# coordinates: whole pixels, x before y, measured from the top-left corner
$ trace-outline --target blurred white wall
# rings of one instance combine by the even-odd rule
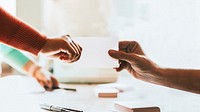
[[[109,30],[112,34],[112,35],[120,37],[121,40],[127,39],[128,40],[137,40],[142,46],[148,56],[157,63],[162,66],[168,67],[189,68],[200,68],[200,59],[198,59],[200,56],[200,43],[199,45],[200,39],[200,1],[196,0],[161,0],[163,1],[157,0],[128,0],[124,1],[118,0],[113,0],[114,13],[112,13],[112,17],[110,19],[109,26]]]
[[[16,15],[16,1],[14,0],[0,0],[0,6],[1,6],[5,9],[10,13],[14,15]]]
[[[42,29],[47,34],[50,36],[53,36],[66,33],[72,34],[72,36],[102,36],[106,35],[117,36],[122,40],[127,39],[132,40],[136,40],[140,42],[147,55],[153,60],[160,65],[168,67],[193,68],[200,68],[200,59],[198,59],[200,56],[200,37],[200,1],[196,0],[161,0],[128,0],[124,1],[120,0],[107,0],[87,2],[73,0],[73,2],[69,0],[37,0],[31,1],[21,0],[17,0],[17,15],[24,20],[38,29]],[[102,15],[101,17],[96,15],[97,11],[98,13],[97,7],[100,7],[100,12]],[[76,26],[76,24],[84,27],[81,28]],[[99,21],[92,25],[91,22]],[[42,15],[43,11],[42,12],[44,6],[44,15]],[[84,22],[80,22],[81,18]],[[45,19],[41,20],[42,16]],[[72,16],[70,19],[68,15]],[[79,32],[86,32],[84,34]]]
[[[171,67],[190,68],[200,68],[200,38],[200,1],[196,0],[136,0],[135,3],[136,7],[135,11],[137,11],[134,22],[134,27],[133,31],[134,35],[130,38],[138,40],[142,44],[144,49],[150,58],[155,61],[159,64],[163,66]]]
[[[51,36],[69,34],[72,36],[108,36],[109,34],[108,29],[107,31],[108,16],[110,16],[111,12],[111,1],[109,0],[44,0],[44,16],[43,23],[44,29],[47,34]]]
[[[187,68],[200,68],[200,49],[200,1],[196,0],[137,0],[92,0],[83,1],[77,0],[45,0],[44,7],[45,7],[44,24],[46,33],[50,35],[54,35],[68,33],[74,36],[105,36],[103,35],[118,36],[122,40],[126,39],[139,41],[148,56],[158,64],[162,66],[170,67]]]
[[[44,0],[30,0],[32,1],[28,0],[16,0],[16,16],[18,17],[38,30],[41,30],[42,18],[42,1]]]
[[[42,9],[42,1],[44,0],[35,0],[31,1],[27,0],[0,0],[0,5],[4,8],[10,13],[17,16],[18,17],[35,28],[39,30],[41,30],[42,14],[43,10]]]

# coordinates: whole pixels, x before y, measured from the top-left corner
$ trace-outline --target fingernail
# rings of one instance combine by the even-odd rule
[[[64,59],[63,55],[61,58],[60,56],[60,60],[63,60]]]
[[[108,53],[111,54],[115,53],[117,51],[113,50],[109,50]]]

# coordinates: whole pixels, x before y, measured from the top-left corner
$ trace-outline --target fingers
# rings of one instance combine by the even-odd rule
[[[82,47],[81,47],[76,43],[73,41],[72,42],[76,49],[78,53],[77,52],[77,57],[75,61],[76,61],[80,58],[82,50]]]
[[[119,44],[119,51],[123,51],[127,53],[134,53],[142,55],[144,55],[144,53],[138,42],[134,41],[120,41]]]
[[[49,79],[43,75],[41,75],[40,78],[37,79],[41,86],[42,86],[47,89],[51,89],[53,86],[53,82]]]
[[[126,53],[121,51],[111,50],[109,50],[108,54],[109,52],[109,54],[112,58],[120,60],[125,61],[129,63],[131,63],[131,61],[136,57],[132,54]]]
[[[123,69],[127,69],[130,65],[131,61],[130,60],[132,59],[126,57],[130,55],[126,54],[123,54],[124,53],[122,52],[111,50],[110,50],[109,53],[110,56],[114,58],[119,60],[119,67],[117,68],[115,68],[117,72],[119,72],[123,70]],[[119,53],[123,53],[121,54]]]
[[[115,59],[118,59],[120,61],[125,61],[126,63],[127,64],[121,63],[123,65],[119,65],[122,67],[119,67],[119,71],[125,68],[129,67],[133,65],[137,65],[140,61],[141,63],[141,56],[138,55],[134,53],[127,53],[120,51],[113,50],[109,50],[109,52],[108,52],[111,57]]]
[[[52,87],[52,83],[50,81],[46,82],[43,80],[38,80],[38,81],[42,87],[44,87],[46,89],[51,89]]]
[[[43,80],[37,79],[37,80],[42,87],[46,88],[50,88],[48,84]]]
[[[66,57],[70,56],[66,53],[62,52],[58,52],[58,53],[53,54],[48,57],[54,59],[54,58],[58,58],[58,59],[63,56],[68,56]]]
[[[131,65],[133,62],[134,64],[137,59],[137,56],[136,55],[132,53],[130,54],[131,53],[127,53],[120,51],[112,50],[108,50],[110,51],[108,52],[111,57],[115,59],[118,59],[120,63],[119,67],[117,68],[115,68],[117,72],[122,71],[124,69],[128,69]]]
[[[126,51],[126,49],[128,45],[129,43],[130,45],[130,41],[120,41],[119,44],[119,51]]]
[[[43,86],[46,90],[53,90],[54,87],[59,87],[59,83],[55,77],[51,76],[50,80],[48,81],[52,84],[50,85],[48,85],[48,84],[41,81]]]
[[[47,56],[51,58],[60,59],[66,62],[71,62],[69,63],[77,61],[80,57],[81,56],[82,48],[77,44],[67,35],[57,38],[53,38],[49,39],[48,38],[45,44],[41,49],[40,54],[43,55]]]
[[[48,71],[44,69],[39,69],[39,72],[38,70],[34,76],[35,79],[39,82],[41,86],[45,88],[47,90],[52,90],[53,87],[58,87],[59,84],[56,78]]]
[[[117,72],[119,72],[123,70],[123,69],[127,69],[128,67],[128,63],[124,61],[120,61],[119,67],[117,68],[115,68]]]
[[[68,56],[63,55],[61,58],[63,60],[71,60],[68,62],[73,62],[77,61],[80,57],[81,56],[82,48],[77,44],[68,36],[65,36],[63,37],[68,44],[69,46],[69,48],[64,49],[63,47],[62,52],[67,52],[68,54]]]
[[[80,56],[79,54],[77,58],[73,58],[76,56],[72,56],[65,52],[60,52],[56,54],[54,54],[50,56],[49,57],[53,59],[54,58],[56,58],[62,60],[64,62],[71,63],[76,61],[79,60]]]
[[[132,65],[136,65],[137,63],[141,61],[141,57],[138,55],[144,55],[144,53],[139,44],[137,43],[139,42],[133,41],[120,41],[119,44],[119,51],[111,50],[109,50],[109,55],[114,58],[119,60],[120,64],[118,68],[114,68],[117,70],[115,71],[120,71],[124,69],[128,69],[127,70],[131,68],[131,72],[132,70],[133,72]]]
[[[77,44],[76,44],[73,40],[71,44],[74,49],[75,49],[76,53],[74,56],[74,60],[70,61],[72,62],[76,62],[75,61],[79,60],[80,56],[81,56],[82,48]]]
[[[59,87],[59,83],[55,77],[53,76],[51,76],[51,80],[53,84],[52,88],[53,87]]]

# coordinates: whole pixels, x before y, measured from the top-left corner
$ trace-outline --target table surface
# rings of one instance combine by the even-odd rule
[[[182,112],[180,111],[195,112],[200,111],[200,106],[199,104],[200,100],[200,96],[197,94],[190,93],[173,89],[152,84],[143,82],[135,79],[131,76],[126,74],[121,74],[119,78],[118,83],[122,83],[127,86],[124,91],[119,93],[117,98],[100,98],[96,97],[94,93],[94,89],[97,85],[77,84],[61,84],[62,87],[75,88],[77,89],[77,92],[68,91],[62,90],[56,90],[52,92],[46,92],[42,94],[38,94],[39,99],[41,103],[45,103],[50,104],[67,107],[83,110],[85,112],[113,112],[114,110],[114,102],[119,101],[125,101],[142,102],[154,105],[156,105],[161,108],[161,112]]]

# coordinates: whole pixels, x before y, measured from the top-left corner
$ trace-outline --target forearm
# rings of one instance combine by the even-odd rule
[[[33,28],[26,24],[20,20],[11,15],[3,9],[0,6],[0,42],[1,42],[8,45],[15,47],[15,48],[29,52],[35,55],[37,55],[43,46],[45,45],[46,41],[46,36],[40,33]]]
[[[161,78],[160,82],[157,82],[161,85],[162,85],[173,88],[182,90],[191,92],[200,94],[200,70],[188,69],[175,69],[165,68],[161,68],[159,71],[160,74],[159,75]]]
[[[14,68],[21,72],[24,72],[23,67],[30,59],[22,53],[19,51],[15,49],[5,45],[0,44],[0,49],[1,53],[0,54],[4,62],[8,63],[10,65]]]
[[[26,63],[25,64],[22,68],[25,73],[26,71],[26,75],[27,74],[34,77],[34,73],[35,75],[36,73],[40,68],[41,70],[41,67],[35,64],[33,61],[30,60]]]
[[[5,45],[1,44],[0,45],[0,49],[1,53],[0,54],[5,62],[12,66],[14,68],[18,70],[19,71],[32,76],[36,70],[36,69],[40,68],[39,66],[35,64],[32,60],[21,52],[15,49]]]

